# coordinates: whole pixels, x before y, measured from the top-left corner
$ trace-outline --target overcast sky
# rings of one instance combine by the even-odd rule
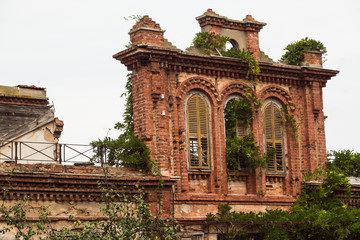
[[[358,61],[360,54],[360,1],[356,0],[333,1],[329,0],[303,0],[299,1],[283,0],[247,0],[221,1],[217,0],[197,1],[172,1],[138,0],[134,1],[114,0],[0,0],[0,85],[14,86],[22,84],[46,87],[50,102],[54,103],[57,117],[65,122],[61,143],[87,143],[107,135],[115,137],[119,134],[113,129],[114,124],[122,118],[124,99],[119,97],[124,91],[127,69],[111,56],[124,49],[129,40],[128,32],[135,22],[123,20],[130,15],[150,15],[165,31],[165,38],[182,50],[191,45],[191,41],[200,28],[195,18],[211,8],[218,14],[234,19],[242,20],[247,14],[251,14],[256,20],[268,23],[260,32],[260,49],[276,61],[280,59],[286,45],[302,38],[307,37],[322,41],[328,50],[327,60],[324,64],[324,68],[340,70],[340,74],[328,82],[324,92],[324,112],[328,117],[326,123],[327,150],[351,149],[360,152],[360,93],[360,78],[356,71],[360,68]]]

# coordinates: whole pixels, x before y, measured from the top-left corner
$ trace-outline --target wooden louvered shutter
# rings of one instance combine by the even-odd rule
[[[275,153],[273,157],[269,161],[267,167],[268,172],[284,172],[284,151],[283,142],[282,121],[282,117],[280,108],[274,103],[272,102],[267,104],[264,110],[264,132],[266,151],[270,149],[275,148]]]
[[[241,124],[241,122],[237,120],[236,123],[236,137],[241,138],[247,135],[246,131],[247,129],[245,125],[246,124]]]
[[[208,169],[210,168],[209,161],[209,148],[208,125],[208,114],[205,100],[199,95],[193,95],[189,100],[187,104],[187,116],[188,138],[188,143],[189,151],[188,149],[189,167],[192,168],[199,168]]]
[[[247,127],[238,120],[236,120],[236,137],[238,138],[242,138],[246,136],[247,134]],[[244,158],[240,157],[239,156],[238,162],[239,160],[239,170],[246,170],[247,168],[247,166]]]

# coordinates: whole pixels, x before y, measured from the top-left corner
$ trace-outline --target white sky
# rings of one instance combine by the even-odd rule
[[[119,95],[124,92],[127,72],[126,68],[117,61],[113,59],[112,55],[124,49],[129,40],[128,32],[135,22],[122,19],[133,14],[151,16],[165,31],[165,37],[180,49],[184,49],[190,45],[195,33],[199,32],[200,28],[195,18],[210,8],[221,15],[240,20],[250,13],[256,20],[268,23],[260,32],[260,46],[263,51],[276,61],[280,58],[286,45],[307,36],[323,42],[329,51],[324,67],[341,71],[338,76],[329,81],[324,91],[325,115],[329,116],[326,122],[327,150],[352,149],[360,153],[360,102],[359,97],[360,81],[357,71],[360,66],[357,62],[360,55],[360,1],[356,0],[335,1],[331,0],[303,0],[299,1],[285,0],[238,0],[224,1],[214,0],[200,1],[110,0],[0,0],[0,85],[15,86],[19,84],[34,85],[47,88],[48,98],[55,103],[56,116],[65,122],[64,131],[60,142],[71,143],[87,143],[107,135],[115,137],[119,134],[113,128],[114,124],[122,118],[124,100]]]

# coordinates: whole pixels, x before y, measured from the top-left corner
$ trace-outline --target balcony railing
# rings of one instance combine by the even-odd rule
[[[106,155],[106,148],[102,147],[97,150],[99,154],[98,154],[96,158],[93,149],[91,145],[77,144],[54,143],[38,142],[14,141],[9,142],[5,142],[0,145],[0,162],[9,161],[17,163],[47,163],[70,164],[80,163],[84,164],[89,162],[98,165],[104,166],[107,162]]]

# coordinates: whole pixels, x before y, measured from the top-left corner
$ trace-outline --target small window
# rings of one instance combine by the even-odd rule
[[[203,240],[203,234],[195,234],[191,236],[191,240]]]
[[[265,149],[266,153],[269,149],[275,149],[275,153],[273,157],[268,161],[267,168],[268,173],[285,173],[284,149],[284,145],[283,122],[283,118],[280,106],[276,101],[270,99],[265,105],[263,109],[263,115],[264,135]]]
[[[202,96],[198,94],[193,94],[187,102],[186,117],[187,115],[187,138],[189,169],[210,169],[210,154],[209,133],[209,129],[208,111],[206,102]]]
[[[233,39],[231,39],[227,41],[225,45],[225,50],[227,51],[232,49],[237,50],[239,50],[239,46],[237,42]]]

